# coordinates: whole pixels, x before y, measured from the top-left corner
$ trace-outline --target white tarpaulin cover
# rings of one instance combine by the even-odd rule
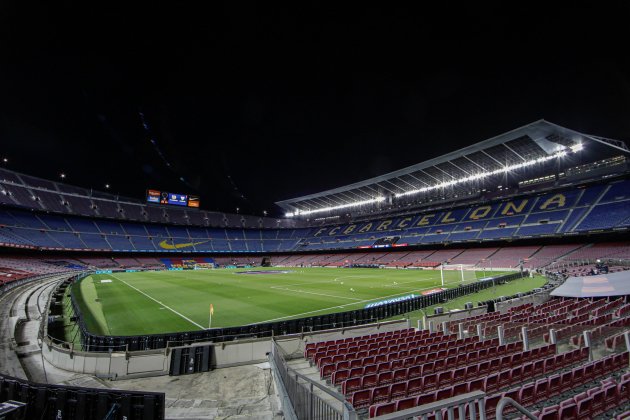
[[[579,277],[570,277],[560,286],[551,292],[551,296],[566,297],[600,297],[611,296],[630,295],[630,271],[624,271],[620,272],[602,275],[598,275]]]

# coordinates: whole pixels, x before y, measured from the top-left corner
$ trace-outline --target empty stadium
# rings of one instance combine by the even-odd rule
[[[0,17],[0,419],[95,420],[353,420],[630,419],[630,66],[625,53],[630,7],[624,3],[554,4],[428,3],[218,2],[204,4],[159,2],[143,3],[3,2]]]
[[[2,399],[27,403],[21,409],[28,417],[61,413],[64,418],[98,418],[110,415],[134,418],[217,416],[218,408],[182,408],[173,403],[176,385],[165,391],[156,378],[192,377],[233,371],[237,384],[256,374],[243,368],[265,364],[274,385],[265,391],[263,407],[256,408],[262,417],[309,418],[362,418],[424,415],[460,418],[473,412],[493,419],[502,400],[510,398],[538,418],[605,418],[626,408],[628,382],[627,316],[629,305],[625,291],[630,246],[626,237],[630,219],[627,147],[623,142],[588,135],[541,120],[425,162],[355,184],[277,203],[288,213],[283,218],[257,217],[149,204],[0,168],[0,236],[5,339]],[[500,406],[501,415],[514,415],[515,405]],[[93,379],[78,388],[76,374]],[[584,284],[566,292],[576,280]]]

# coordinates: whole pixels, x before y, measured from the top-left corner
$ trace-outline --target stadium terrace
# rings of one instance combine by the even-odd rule
[[[630,403],[630,297],[623,294],[630,277],[630,171],[626,143],[580,132],[541,120],[425,162],[350,185],[278,202],[286,217],[276,218],[214,212],[198,207],[203,198],[150,191],[152,200],[120,197],[0,168],[0,290],[3,345],[1,350],[0,407],[27,418],[114,418],[143,419],[185,416],[174,401],[181,399],[187,415],[205,418],[211,402],[196,394],[190,380],[210,394],[217,391],[217,371],[226,384],[241,409],[255,398],[258,405],[253,410],[264,418],[332,418],[401,418],[427,415],[432,418],[483,412],[487,418],[527,413],[532,418],[629,418]],[[243,382],[264,384],[237,395]]]

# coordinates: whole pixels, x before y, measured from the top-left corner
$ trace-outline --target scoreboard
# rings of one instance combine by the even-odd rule
[[[187,207],[198,208],[200,207],[200,200],[198,196],[167,192],[156,190],[147,190],[147,196],[146,200],[150,203],[170,205]]]

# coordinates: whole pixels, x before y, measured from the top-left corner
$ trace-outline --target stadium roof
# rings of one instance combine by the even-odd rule
[[[551,292],[551,296],[584,298],[593,297],[624,296],[630,294],[630,273],[626,271],[613,273],[604,275],[573,277],[568,278],[563,284]]]
[[[342,210],[364,206],[387,205],[402,197],[448,188],[456,198],[458,193],[467,194],[470,189],[470,181],[475,181],[504,171],[517,172],[522,169],[531,169],[532,165],[549,161],[557,157],[572,156],[567,162],[573,165],[587,162],[577,154],[583,149],[587,149],[589,156],[602,155],[601,150],[605,150],[604,155],[625,154],[629,152],[624,142],[581,133],[543,120],[539,120],[532,123],[461,149],[396,171],[345,186],[309,195],[276,202],[290,216],[296,215],[327,214]],[[594,149],[599,149],[599,153],[593,153]]]

